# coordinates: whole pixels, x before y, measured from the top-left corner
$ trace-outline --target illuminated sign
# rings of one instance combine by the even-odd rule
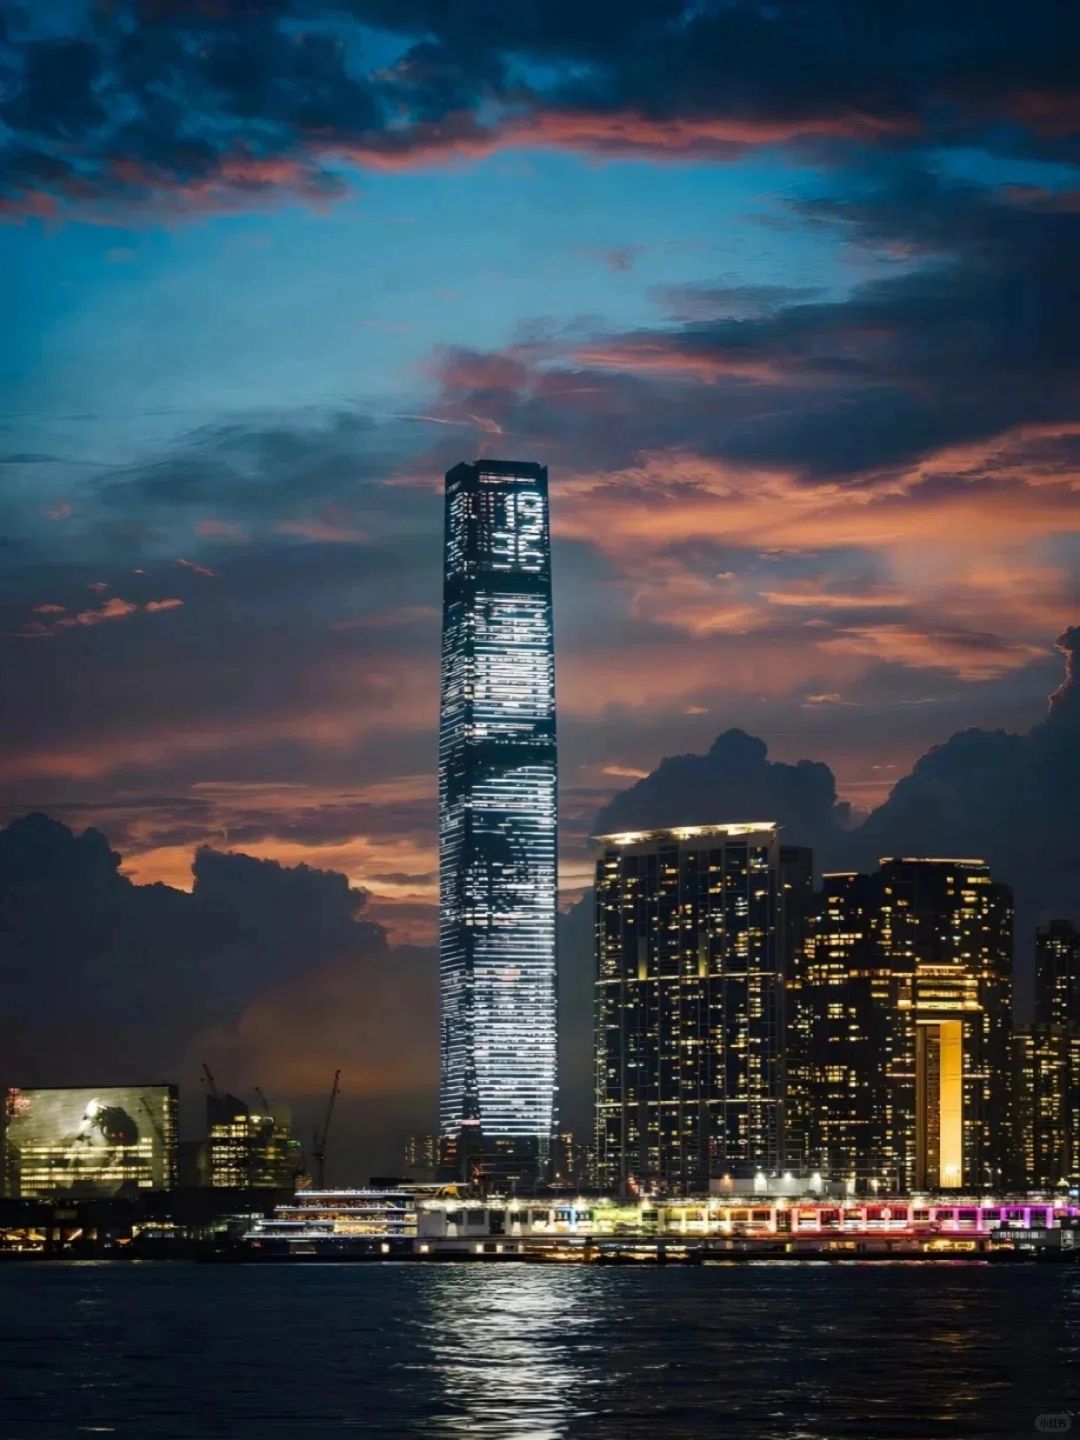
[[[171,1188],[176,1182],[177,1144],[177,1091],[174,1085],[61,1089],[9,1089],[5,1109],[5,1193],[16,1198],[44,1198],[60,1195],[102,1197]]]

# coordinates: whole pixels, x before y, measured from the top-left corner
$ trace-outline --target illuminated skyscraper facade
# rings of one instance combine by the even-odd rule
[[[483,460],[457,466],[446,476],[444,596],[439,765],[441,1049],[440,1130],[460,1169],[466,1153],[481,1157],[487,1171],[529,1178],[546,1160],[553,1130],[556,1078],[556,735],[547,469],[534,464]]]
[[[1037,929],[1034,1022],[1018,1026],[1014,1039],[1014,1143],[1017,1184],[1027,1188],[1049,1189],[1080,1180],[1080,930],[1069,920],[1055,920]]]
[[[897,1067],[896,1045],[905,1054],[909,1029],[897,1026],[897,991],[890,957],[880,942],[880,888],[876,875],[826,874],[809,910],[800,946],[794,954],[789,992],[788,1083],[789,1160],[840,1178],[879,1181],[896,1188],[898,1114],[894,1078]]]
[[[598,1179],[603,1186],[624,1192],[654,1184],[678,1194],[707,1190],[710,1177],[776,1167],[782,1160],[784,1125],[784,980],[789,910],[810,887],[810,853],[781,846],[775,824],[731,824],[600,837],[597,863],[596,1138]]]
[[[1012,1179],[1018,1188],[1048,1190],[1076,1183],[1080,1176],[1080,1028],[1036,1022],[1018,1025],[1013,1041],[1014,1169]]]
[[[1080,929],[1070,920],[1058,919],[1039,927],[1036,932],[1036,963],[1035,1022],[1052,1025],[1080,1027]]]
[[[1012,954],[1012,896],[979,859],[886,859],[874,875],[827,875],[807,921],[805,941],[796,958],[789,1004],[794,1014],[790,1063],[792,1106],[803,1119],[804,1163],[841,1178],[899,1189],[955,1189],[1000,1184],[1008,1163]]]

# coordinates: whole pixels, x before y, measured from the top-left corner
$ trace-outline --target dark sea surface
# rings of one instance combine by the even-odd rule
[[[0,1440],[106,1435],[184,1440],[274,1440],[354,1434],[373,1437],[662,1437],[735,1437],[744,1440],[850,1440],[1010,1437],[1054,1433],[1038,1417],[1080,1409],[1080,1267],[954,1264],[769,1264],[695,1268],[474,1264],[255,1266],[84,1263],[0,1265]]]

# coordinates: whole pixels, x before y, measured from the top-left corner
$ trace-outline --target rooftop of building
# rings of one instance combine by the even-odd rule
[[[987,862],[984,858],[961,857],[915,856],[885,856],[879,858],[879,865],[899,864],[948,865],[987,868]]]
[[[740,838],[757,834],[777,835],[779,828],[778,823],[771,821],[757,821],[722,824],[685,826],[635,831],[618,832],[591,837],[593,844],[624,846],[665,841],[679,841],[711,837]]]
[[[461,471],[467,471],[479,475],[488,474],[510,479],[533,479],[546,474],[546,467],[534,461],[489,459],[485,457],[474,461],[463,461],[452,467],[447,473],[447,478]]]

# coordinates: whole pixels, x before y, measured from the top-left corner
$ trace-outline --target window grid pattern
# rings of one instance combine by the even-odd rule
[[[439,756],[441,1050],[440,1127],[443,1136],[456,1138],[464,1125],[477,1125],[487,1140],[549,1143],[553,1129],[557,1054],[555,944],[557,866],[556,741],[547,470],[530,464],[484,461],[457,467],[447,475],[442,668]]]
[[[600,1184],[623,1191],[654,1184],[683,1194],[707,1188],[709,1178],[749,1167],[775,1168],[781,1159],[783,1127],[783,991],[786,890],[776,827],[737,839],[717,832],[723,827],[707,827],[701,837],[681,838],[675,831],[637,840],[608,837],[597,862],[596,1138]],[[808,885],[809,863],[800,868]]]

